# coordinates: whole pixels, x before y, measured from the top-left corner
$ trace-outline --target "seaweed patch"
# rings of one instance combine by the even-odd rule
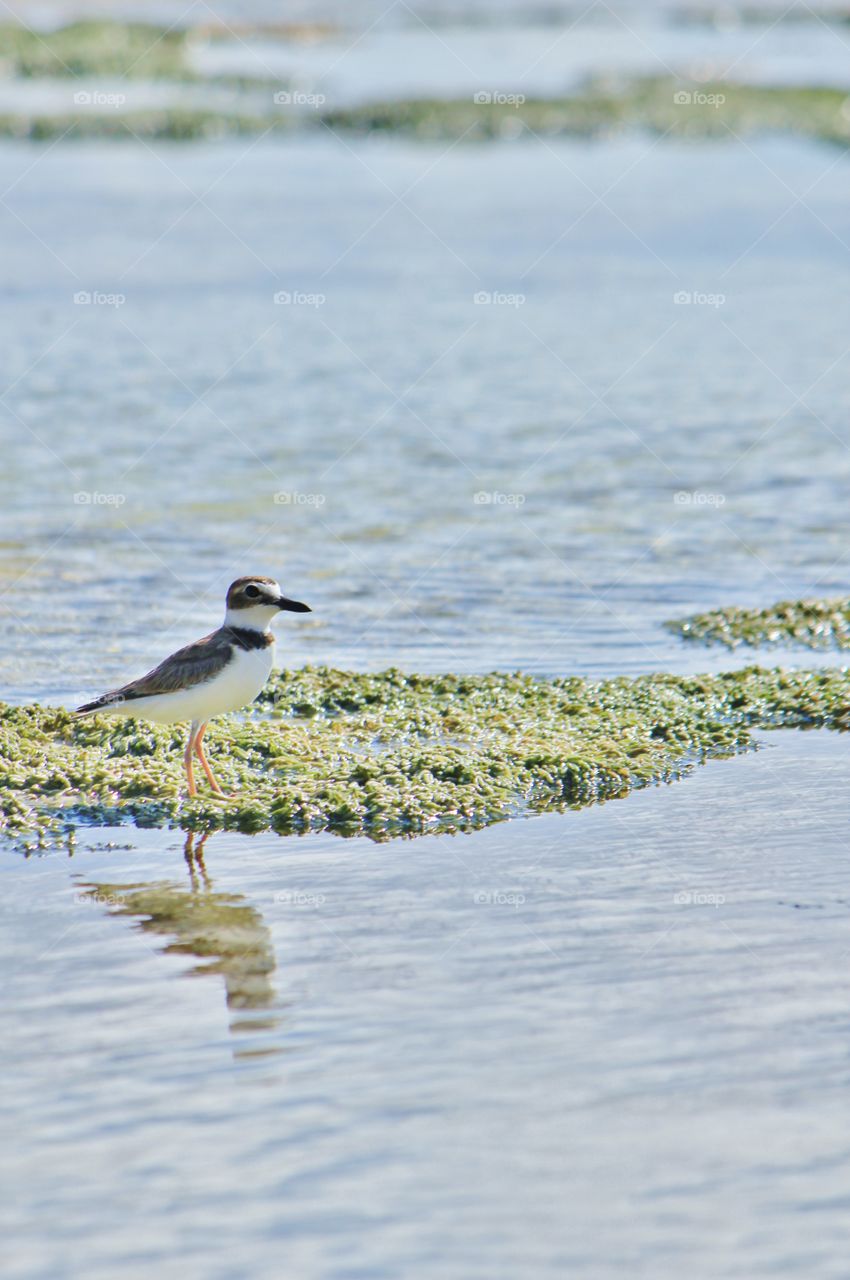
[[[296,833],[319,830],[383,839],[397,835],[466,831],[527,813],[562,810],[626,796],[635,788],[680,778],[704,760],[753,748],[753,729],[780,726],[850,728],[850,674],[844,671],[787,672],[749,667],[738,672],[696,677],[657,675],[589,682],[575,677],[545,681],[523,674],[417,676],[392,669],[372,675],[316,667],[277,674],[248,717],[214,721],[204,742],[223,783],[238,796],[226,800],[204,791],[191,801],[183,796],[183,728],[95,717],[81,722],[63,709],[0,705],[0,828],[21,848],[67,844],[78,827],[133,823],[140,826]]]
[[[798,645],[814,649],[850,649],[850,598],[843,597],[835,599],[815,599],[781,602],[762,609],[726,608],[709,611],[669,622],[667,627],[685,639],[711,645],[760,647],[773,644]]]

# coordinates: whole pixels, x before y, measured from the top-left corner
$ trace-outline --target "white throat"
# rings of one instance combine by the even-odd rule
[[[225,613],[224,626],[229,627],[253,630],[262,633],[268,633],[274,618],[278,611],[277,607],[263,604],[259,604],[251,607],[235,609],[228,608]]]

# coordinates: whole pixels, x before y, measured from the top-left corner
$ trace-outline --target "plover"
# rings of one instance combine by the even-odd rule
[[[269,627],[278,611],[311,612],[308,605],[283,597],[277,581],[266,577],[241,577],[231,584],[227,593],[224,623],[219,629],[170,655],[149,673],[76,709],[76,715],[102,714],[143,718],[159,723],[192,722],[184,758],[190,796],[196,795],[192,756],[196,753],[213,791],[223,794],[203,750],[202,740],[211,717],[239,709],[255,699],[265,684],[273,666],[275,641]]]

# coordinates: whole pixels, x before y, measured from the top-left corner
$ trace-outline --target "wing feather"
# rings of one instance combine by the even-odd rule
[[[214,678],[227,664],[232,655],[232,644],[223,628],[219,629],[177,651],[145,675],[105,694],[77,709],[78,713],[94,711],[112,704],[136,700],[190,688]]]

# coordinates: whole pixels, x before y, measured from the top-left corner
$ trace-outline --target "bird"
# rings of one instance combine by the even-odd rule
[[[211,717],[239,709],[255,699],[265,685],[274,663],[275,639],[269,628],[280,610],[301,613],[313,612],[308,605],[283,596],[278,582],[270,577],[251,576],[236,578],[227,591],[223,626],[171,654],[147,674],[76,708],[74,715],[84,717],[95,713],[124,717],[136,717],[164,724],[190,721],[189,736],[184,756],[189,796],[197,795],[192,758],[196,754],[213,792],[224,795],[203,750],[203,737]]]

